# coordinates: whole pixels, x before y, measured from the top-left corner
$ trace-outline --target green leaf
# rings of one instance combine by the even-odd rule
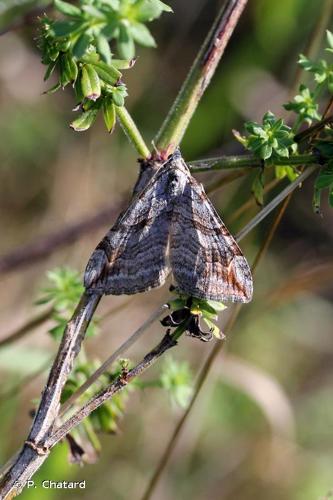
[[[104,4],[110,6],[113,10],[118,11],[120,6],[120,1],[118,0],[101,0],[103,5]]]
[[[327,30],[326,31],[326,36],[328,44],[331,49],[333,49],[333,33],[331,31]]]
[[[312,71],[314,66],[313,62],[304,55],[302,54],[300,54],[298,64],[306,71]]]
[[[168,391],[169,396],[173,405],[184,407],[186,407],[189,401],[189,399],[193,391],[193,376],[188,363],[186,362],[178,362],[169,355],[164,361],[162,368],[160,379],[160,383],[163,388]]]
[[[70,124],[70,127],[79,132],[84,131],[90,128],[96,119],[98,111],[98,109],[94,108],[83,113],[75,120]]]
[[[317,150],[321,153],[321,155],[327,158],[333,157],[333,143],[330,139],[328,140],[318,140],[315,142],[315,146]]]
[[[54,5],[57,10],[63,14],[68,16],[71,17],[80,17],[82,14],[81,10],[77,7],[73,5],[62,0],[54,0]]]
[[[82,28],[82,22],[80,21],[56,21],[52,24],[52,28],[51,28],[53,32],[56,37],[63,37],[75,33]]]
[[[48,80],[51,75],[52,75],[55,68],[57,64],[57,62],[55,61],[49,64],[44,76],[44,81]]]
[[[136,59],[135,58],[131,60],[116,59],[112,59],[112,66],[117,69],[121,70],[124,69],[128,69],[132,68],[135,63]]]
[[[97,417],[99,423],[99,427],[102,432],[109,433],[114,432],[114,426],[115,424],[113,416],[111,411],[110,410],[110,405],[107,403],[105,403],[97,409],[94,413],[95,413],[95,417]]]
[[[61,88],[61,84],[59,82],[57,83],[49,89],[48,90],[43,93],[49,95],[50,95],[56,92]]]
[[[113,92],[112,95],[113,101],[116,106],[120,107],[124,106],[124,98],[121,94],[117,92]]]
[[[59,56],[60,51],[54,45],[51,49],[50,47],[49,53],[48,51],[49,59],[54,62],[55,62]]]
[[[333,162],[331,161],[328,165],[321,170],[317,177],[315,181],[315,188],[320,190],[329,187],[333,184]]]
[[[124,99],[127,95],[126,87],[124,85],[120,85],[118,86],[113,88],[112,95],[112,97],[114,104],[120,107],[122,107],[124,104]]]
[[[297,172],[293,167],[289,166],[275,166],[275,177],[278,179],[282,179],[286,177],[291,181],[295,180],[298,176]]]
[[[212,300],[207,300],[206,303],[212,307],[215,311],[222,311],[226,309],[227,307],[224,303]]]
[[[204,316],[203,321],[206,323],[210,330],[213,335],[217,338],[221,340],[225,337],[224,336],[218,326],[214,323],[205,317]]]
[[[73,47],[72,52],[74,57],[78,59],[82,58],[82,57],[86,52],[92,40],[92,35],[87,33],[83,33],[77,40]]]
[[[103,116],[106,127],[109,133],[112,133],[114,129],[116,122],[116,113],[114,105],[111,98],[105,98],[103,101]]]
[[[68,71],[68,67],[66,59],[66,54],[62,54],[60,57],[59,63],[60,67],[60,82],[63,89],[67,84],[71,82],[71,76]]]
[[[71,310],[79,299],[83,291],[83,286],[81,281],[81,277],[77,271],[69,268],[57,268],[47,272],[47,277],[50,284],[48,287],[41,290],[42,295],[40,297],[38,303],[45,303],[52,302],[54,310],[58,312],[71,312]]]
[[[157,4],[161,10],[163,12],[173,13],[173,9],[168,5],[160,0],[152,0],[156,2],[154,3]]]
[[[82,87],[83,96],[90,100],[95,101],[100,97],[101,93],[101,89],[100,80],[99,76],[97,72],[91,64],[87,64],[82,67],[81,87]]]
[[[273,149],[271,145],[267,144],[264,144],[260,149],[260,157],[264,160],[266,160],[271,157]]]
[[[119,34],[119,21],[116,19],[109,18],[107,24],[102,28],[101,33],[104,36],[109,40],[113,39],[114,38],[118,38]]]
[[[106,83],[110,85],[113,85],[121,78],[122,74],[112,65],[110,66],[103,62],[100,62],[96,63],[92,63],[97,73],[102,80]]]
[[[170,309],[175,310],[181,309],[184,308],[186,304],[186,300],[185,300],[178,298],[173,300],[168,301],[168,306],[169,304]]]
[[[78,67],[75,61],[72,57],[70,53],[67,53],[62,56],[64,70],[69,81],[70,82],[75,82],[77,78],[78,74]]]
[[[61,339],[67,323],[66,319],[63,318],[58,316],[56,319],[57,323],[54,327],[50,328],[48,331],[54,340],[58,341],[62,340]]]
[[[144,0],[139,3],[139,5],[136,9],[136,13],[135,17],[137,21],[144,22],[151,21],[159,17],[163,11],[166,12],[173,12],[171,7],[163,2],[159,0]]]
[[[70,49],[71,45],[71,41],[70,38],[65,38],[57,42],[57,46],[61,52],[66,52]]]
[[[120,25],[119,37],[117,41],[117,46],[120,57],[126,59],[130,60],[134,58],[135,52],[135,48],[133,39],[130,33],[128,28],[123,25]]]
[[[156,43],[153,37],[148,29],[144,24],[140,23],[135,23],[130,25],[130,33],[132,36],[134,41],[139,44],[146,47],[156,47]]]
[[[100,33],[96,39],[96,45],[98,53],[99,53],[106,64],[111,64],[112,55],[109,43],[107,39],[104,35],[101,34]]]
[[[264,204],[264,170],[260,169],[256,175],[252,184],[252,192],[254,196],[257,203],[261,206]]]
[[[106,16],[105,15],[101,10],[97,8],[92,5],[84,5],[82,8],[83,11],[89,15],[89,17],[94,18],[100,20],[106,20]]]
[[[75,95],[78,102],[81,103],[84,99],[83,91],[82,90],[81,80],[79,77],[75,82],[74,87]]]

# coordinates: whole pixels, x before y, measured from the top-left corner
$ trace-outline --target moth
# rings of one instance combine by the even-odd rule
[[[142,189],[138,189],[129,206],[121,215],[93,252],[86,267],[84,278],[85,288],[92,293],[121,295],[143,292],[163,285],[171,270],[179,291],[197,298],[221,301],[248,302],[252,299],[253,286],[250,268],[238,245],[220,218],[204,191],[203,186],[193,178],[179,151],[176,151],[157,171]]]

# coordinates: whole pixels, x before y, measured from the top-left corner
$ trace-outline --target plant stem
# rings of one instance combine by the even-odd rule
[[[62,416],[73,404],[101,375],[105,373],[110,366],[119,358],[119,356],[129,349],[146,331],[152,323],[158,319],[168,306],[164,305],[157,308],[152,314],[130,337],[110,356],[106,360],[65,402],[62,406],[59,415]]]
[[[315,166],[304,171],[296,180],[291,183],[283,190],[269,203],[238,233],[235,238],[238,242],[242,239],[256,226],[279,204],[292,192],[308,177],[315,171]]]
[[[256,168],[264,166],[274,166],[293,165],[295,166],[302,165],[306,166],[318,163],[318,157],[314,154],[304,154],[300,155],[295,155],[288,158],[281,158],[274,160],[274,164],[264,161],[252,155],[246,155],[224,156],[200,160],[189,163],[190,168],[192,173],[215,170],[225,170],[243,168]]]
[[[180,143],[199,102],[211,79],[215,71],[219,61],[243,11],[247,3],[247,0],[227,0],[219,12],[191,68],[187,77],[154,142],[162,157],[166,158]]]
[[[29,478],[41,465],[47,457],[49,452],[44,445],[47,438],[51,433],[58,415],[61,393],[68,376],[72,368],[74,361],[80,350],[81,343],[84,337],[87,328],[100,300],[100,295],[89,295],[84,293],[71,319],[67,325],[56,357],[53,364],[36,413],[28,438],[14,463],[0,481],[1,498],[11,498],[20,492]]]
[[[145,356],[141,362],[140,362],[126,374],[120,374],[120,376],[108,386],[93,398],[76,413],[71,417],[52,434],[45,443],[45,445],[48,450],[63,438],[86,417],[90,414],[107,400],[124,388],[131,380],[140,375],[156,362],[161,355],[170,348],[174,347],[177,343],[173,336],[167,333],[163,338],[160,343]]]
[[[134,121],[131,116],[127,110],[124,106],[121,107],[115,106],[118,119],[126,135],[137,151],[141,158],[148,159],[150,156],[150,151],[145,143],[143,138]]]

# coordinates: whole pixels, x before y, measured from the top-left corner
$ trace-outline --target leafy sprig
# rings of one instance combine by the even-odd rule
[[[298,115],[298,122],[301,123],[305,121],[310,125],[315,120],[320,120],[321,116],[318,111],[319,106],[316,100],[316,96],[315,92],[311,92],[309,88],[303,84],[299,88],[299,93],[294,98],[294,100],[289,102],[284,105],[285,109],[289,111],[292,111]]]
[[[333,92],[333,64],[325,59],[321,59],[318,61],[314,61],[301,54],[298,63],[304,70],[312,74],[314,86],[312,91],[308,86],[302,84],[299,88],[299,93],[295,96],[293,101],[291,101],[284,105],[285,109],[295,112],[298,116],[298,118],[296,122],[297,126],[301,125],[304,121],[311,125],[314,120],[320,120],[321,116],[319,112],[319,105],[318,100],[320,96],[325,90],[332,94]],[[333,34],[327,30],[326,34],[326,38],[328,46],[325,50],[329,53],[333,53]]]
[[[188,363],[186,361],[178,362],[173,356],[169,355],[165,360],[161,370],[160,382],[162,387],[168,392],[172,405],[176,407],[186,408],[193,393],[193,375]]]
[[[52,304],[53,311],[51,317],[54,324],[48,331],[55,340],[59,340],[62,336],[65,327],[68,320],[80,298],[84,290],[80,274],[75,270],[65,267],[60,267],[47,272],[47,276],[49,285],[41,289],[39,299],[35,302],[38,304]],[[87,332],[88,337],[96,334],[98,330],[97,325],[98,321],[94,319],[89,326]]]
[[[282,118],[277,119],[273,113],[269,111],[263,116],[262,125],[252,121],[246,122],[244,126],[247,132],[247,136],[241,136],[238,132],[234,132],[236,137],[246,149],[250,150],[256,156],[265,161],[273,164],[275,160],[282,158],[288,158],[291,154],[295,154],[297,150],[297,145],[294,141],[294,135],[291,128],[285,124]]]
[[[290,127],[284,123],[284,119],[276,118],[272,112],[268,111],[264,116],[261,125],[253,121],[249,121],[245,123],[245,129],[248,135],[242,136],[239,132],[234,131],[235,137],[245,148],[253,153],[257,157],[263,161],[263,166],[259,169],[254,178],[252,184],[252,192],[258,204],[263,206],[264,200],[265,170],[264,165],[273,165],[277,160],[288,159],[291,155],[295,155],[298,150],[298,146],[294,139],[294,133]],[[287,177],[293,181],[298,175],[293,167],[286,165],[275,167],[275,174],[277,178]]]
[[[69,437],[68,442],[70,449],[70,461],[78,463],[91,462],[91,456],[96,460],[101,449],[101,444],[99,438],[99,433],[114,434],[118,432],[119,427],[119,423],[123,416],[125,411],[129,393],[136,388],[136,384],[131,384],[118,393],[110,400],[106,401],[103,405],[99,407],[79,425],[75,429]],[[61,403],[65,403],[77,390],[95,371],[100,364],[96,361],[89,361],[85,360],[77,363],[74,368],[66,383],[62,393]],[[127,369],[128,360],[120,360],[112,368],[101,376],[98,381],[88,388],[81,397],[77,400],[76,405],[80,407],[88,401],[120,375],[123,371]],[[92,454],[90,450],[94,450]]]
[[[313,85],[310,87],[302,83],[297,94],[292,101],[284,104],[284,108],[295,113],[297,117],[292,128],[285,124],[281,118],[276,118],[273,113],[267,112],[264,116],[261,124],[251,121],[245,123],[246,135],[241,135],[238,131],[234,131],[234,135],[239,142],[256,157],[262,160],[262,167],[258,169],[252,183],[252,191],[258,204],[262,205],[264,201],[265,167],[280,163],[275,166],[275,177],[279,179],[286,178],[293,182],[297,177],[299,172],[286,162],[288,158],[297,156],[300,148],[295,139],[295,135],[300,127],[304,123],[311,125],[314,120],[321,120],[319,97],[325,90],[333,94],[333,64],[325,59],[313,61],[301,54],[298,63],[303,69],[313,75]],[[333,202],[331,175],[331,167],[333,160],[333,137],[331,125],[320,127],[319,131],[306,135],[307,143],[303,144],[302,152],[315,149],[320,155],[320,162],[324,165],[315,182],[314,191],[313,206],[316,212],[320,213],[320,203],[322,191],[328,189],[330,206]],[[326,52],[331,54],[333,50],[333,33],[327,31],[327,43]]]
[[[117,107],[124,106],[127,90],[122,78],[121,70],[132,68],[135,61],[135,43],[147,47],[156,47],[155,41],[145,23],[158,18],[162,12],[172,12],[171,8],[159,0],[81,0],[77,6],[61,0],[54,0],[54,6],[64,18],[55,20],[46,16],[41,19],[41,32],[38,45],[42,53],[42,61],[47,67],[44,79],[48,80],[55,70],[59,73],[58,82],[46,93],[52,93],[71,84],[74,88],[78,105],[74,110],[81,110],[82,114],[70,124],[75,131],[84,131],[92,126],[101,108],[107,131],[112,132],[116,123]],[[115,41],[116,58],[111,51],[110,42]]]
[[[328,200],[329,204],[333,209],[333,157],[324,168],[322,168],[320,172],[316,178],[314,186],[313,207],[315,212],[320,214],[321,212],[320,208],[322,192],[326,190],[328,191]]]

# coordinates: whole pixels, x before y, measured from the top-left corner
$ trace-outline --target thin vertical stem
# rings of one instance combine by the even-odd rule
[[[206,38],[172,107],[155,139],[155,144],[162,157],[166,158],[179,145],[191,119],[204,92],[209,84],[229,40],[247,3],[247,0],[227,0],[218,13],[211,29]]]
[[[127,110],[124,106],[120,107],[116,106],[116,113],[121,126],[126,135],[137,151],[142,158],[146,159],[150,157],[150,152],[142,136],[133,119]]]

